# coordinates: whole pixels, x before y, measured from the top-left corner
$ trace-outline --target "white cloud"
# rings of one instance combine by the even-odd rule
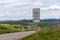
[[[60,14],[58,13],[46,13],[42,14],[41,12],[41,19],[45,19],[54,18],[58,18],[56,19],[60,18]]]
[[[53,4],[53,3],[48,3],[48,0],[45,1],[45,0],[43,0],[44,2],[41,2],[42,0],[0,0],[0,16],[2,16],[2,17],[0,17],[1,18],[3,17],[3,21],[6,18],[6,19],[23,19],[26,18],[26,19],[31,19],[32,18],[32,15],[33,13],[32,13],[32,8],[36,8],[37,7],[41,8],[41,10],[42,12],[41,12],[41,18],[57,18],[60,17],[60,16],[58,16],[59,13],[60,13],[60,12],[57,14],[53,11],[53,12],[49,11],[50,8],[52,11],[53,9],[60,9],[60,6],[59,6],[60,4],[57,2],[59,5],[56,4],[55,3]],[[52,2],[52,0],[50,2]],[[47,1],[47,2],[46,1]],[[45,2],[46,2],[46,3]],[[50,5],[49,5],[50,4]],[[43,10],[43,11],[42,11]],[[57,10],[56,10],[57,11]],[[51,12],[51,13],[50,12]],[[54,15],[55,14],[55,15]],[[49,16],[48,15],[49,15]],[[56,16],[57,15],[57,16]]]
[[[52,5],[48,8],[55,9],[60,9],[60,6],[58,5]]]
[[[14,3],[18,0],[0,0],[0,3]]]
[[[39,2],[34,2],[33,5],[38,6],[45,5],[43,3],[38,1]]]
[[[0,14],[0,16],[4,16],[6,14]]]
[[[46,7],[40,8],[44,10],[53,9],[51,10],[56,9],[60,9],[60,6],[58,5],[51,5],[48,7]]]
[[[21,0],[23,1],[19,0],[12,0],[8,1],[5,2],[9,2],[9,5],[4,6],[7,7],[12,7],[17,6],[21,5],[19,6],[26,5],[30,5],[36,7],[41,7],[39,6],[43,5],[43,3],[37,0],[38,1],[26,0]]]
[[[9,12],[0,12],[0,16],[6,16],[10,14]]]

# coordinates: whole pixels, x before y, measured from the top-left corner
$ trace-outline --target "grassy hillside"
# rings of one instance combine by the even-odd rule
[[[51,29],[47,30],[42,30],[38,33],[39,37],[38,39],[41,40],[60,40],[60,29]],[[36,40],[35,34],[31,35],[21,39],[19,40]]]
[[[4,25],[0,25],[0,34],[10,33],[14,32],[18,32],[21,31],[15,28]]]

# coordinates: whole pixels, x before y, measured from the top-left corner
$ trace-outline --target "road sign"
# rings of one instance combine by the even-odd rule
[[[34,8],[33,11],[33,22],[40,22],[40,8]]]

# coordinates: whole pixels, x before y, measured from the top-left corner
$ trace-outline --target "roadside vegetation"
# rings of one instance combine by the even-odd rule
[[[11,33],[16,32],[18,32],[21,31],[16,28],[11,27],[4,25],[0,25],[0,34]]]
[[[0,34],[9,33],[15,32],[26,31],[30,31],[34,30],[35,26],[35,23],[29,22],[22,22],[20,23],[12,23],[4,24],[0,24]],[[38,23],[39,25],[37,26],[42,27],[48,27],[54,25],[53,23]]]
[[[49,29],[47,30],[41,30],[39,33],[38,31],[39,38],[38,36],[38,40],[60,40],[60,29]],[[35,34],[33,34],[24,38],[18,40],[36,40],[36,38]]]

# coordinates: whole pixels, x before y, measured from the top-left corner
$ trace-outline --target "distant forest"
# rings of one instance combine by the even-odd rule
[[[2,22],[3,24],[8,23],[6,24],[12,23],[16,23],[27,22],[33,22],[33,20],[30,20],[25,19],[21,20],[10,20],[0,21],[0,25]],[[44,20],[40,20],[40,22],[60,22],[60,19],[42,19]]]

